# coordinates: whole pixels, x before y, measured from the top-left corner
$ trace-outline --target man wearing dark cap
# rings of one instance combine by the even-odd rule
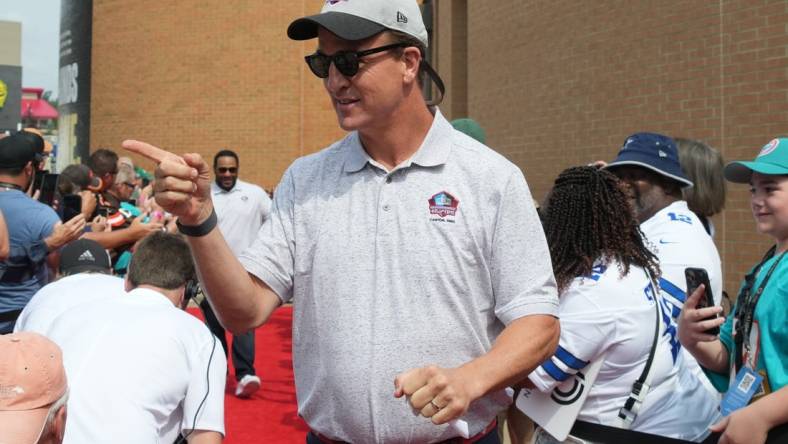
[[[88,239],[78,239],[64,246],[60,253],[59,278],[56,282],[50,283],[37,292],[22,311],[14,327],[14,331],[33,331],[46,335],[53,321],[64,312],[80,305],[123,294],[123,280],[113,276],[110,258],[106,250],[96,242]]]
[[[680,166],[677,147],[672,139],[664,135],[644,132],[634,134],[627,138],[615,159],[605,167],[618,176],[627,188],[627,193],[641,223],[640,227],[651,248],[659,260],[662,273],[659,283],[667,305],[663,314],[673,348],[674,363],[678,358],[681,348],[677,335],[678,316],[686,298],[686,287],[685,269],[689,267],[702,268],[707,271],[715,304],[719,305],[722,294],[721,262],[715,244],[696,215],[688,207],[682,196],[681,188],[693,186]],[[709,383],[696,361],[688,352],[683,351],[684,359],[690,360],[690,367],[705,383]],[[714,390],[707,384],[707,389]]]
[[[52,149],[52,146],[50,142],[46,141],[40,131],[34,128],[26,128],[14,134],[25,139],[32,145],[36,154],[36,158],[34,164],[35,169],[42,171],[46,169],[46,161]]]
[[[545,239],[522,171],[497,153],[458,131],[423,96],[421,78],[428,76],[441,88],[442,82],[424,58],[428,40],[417,0],[329,0],[318,15],[298,19],[289,26],[288,35],[295,40],[317,39],[316,51],[305,58],[310,69],[323,83],[346,137],[318,153],[297,160],[285,174],[275,193],[271,219],[262,227],[254,244],[236,260],[218,229],[210,193],[210,166],[194,153],[180,157],[141,142],[125,141],[124,146],[157,162],[156,200],[179,218],[181,232],[187,235],[210,301],[223,324],[235,332],[246,331],[263,323],[282,302],[294,302],[293,355],[299,412],[311,429],[307,442],[387,442],[420,443],[458,442],[498,443],[494,417],[512,401],[502,389],[521,380],[555,349],[558,333],[556,289]]]
[[[85,220],[82,216],[76,217],[66,224],[62,224],[53,209],[29,197],[25,192],[29,187],[34,177],[36,165],[36,150],[24,136],[14,134],[0,140],[0,208],[6,219],[13,259],[0,264],[3,272],[0,281],[0,335],[11,332],[18,315],[33,295],[50,280],[45,260],[48,253],[53,265],[57,256],[50,254],[66,243],[80,236],[84,230]]]

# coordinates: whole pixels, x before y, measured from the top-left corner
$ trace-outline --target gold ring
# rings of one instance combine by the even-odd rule
[[[429,402],[436,410],[436,411],[440,411],[442,408],[443,407],[439,407],[434,401],[434,399]]]

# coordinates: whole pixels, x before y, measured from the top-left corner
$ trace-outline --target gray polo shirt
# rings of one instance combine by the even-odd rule
[[[268,284],[282,300],[294,302],[293,357],[299,412],[313,430],[333,439],[356,443],[379,442],[426,443],[456,436],[456,432],[414,414],[404,398],[393,398],[395,376],[405,370],[430,364],[454,368],[486,353],[504,326],[523,316],[535,314],[556,315],[558,302],[549,253],[527,184],[520,170],[499,154],[459,132],[437,111],[431,128],[416,155],[390,172],[366,155],[356,132],[318,153],[298,159],[285,174],[275,194],[270,222],[264,225],[256,241],[240,258],[247,270]],[[465,416],[472,435],[482,430],[509,401],[501,391],[474,402]]]

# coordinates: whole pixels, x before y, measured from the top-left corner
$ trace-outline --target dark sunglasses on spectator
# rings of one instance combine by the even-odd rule
[[[341,51],[329,56],[319,52],[306,56],[305,59],[311,71],[319,78],[328,78],[330,66],[333,62],[338,71],[346,77],[352,77],[356,75],[359,69],[359,62],[362,57],[396,48],[413,46],[405,43],[396,43],[356,52],[354,51]]]
[[[217,171],[221,174],[229,173],[233,174],[237,174],[238,168],[236,167],[217,167]]]
[[[134,188],[137,186],[133,183],[129,182],[123,182],[123,186],[124,185],[130,188]]]

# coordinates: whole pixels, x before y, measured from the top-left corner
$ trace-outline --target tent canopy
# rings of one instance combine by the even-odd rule
[[[30,119],[39,120],[56,119],[59,115],[56,109],[50,105],[47,101],[41,98],[43,92],[43,88],[23,88],[23,93],[21,101],[21,117]]]

